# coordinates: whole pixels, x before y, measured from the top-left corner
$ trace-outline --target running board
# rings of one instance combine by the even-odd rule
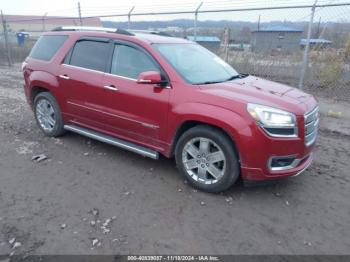
[[[132,152],[137,153],[143,156],[152,158],[153,159],[157,159],[159,158],[159,154],[155,151],[145,147],[126,141],[107,135],[85,128],[80,127],[75,125],[64,125],[64,129],[65,129],[90,138],[115,146],[128,150]]]

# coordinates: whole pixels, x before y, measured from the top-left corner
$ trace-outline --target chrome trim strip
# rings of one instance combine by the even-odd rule
[[[309,168],[313,161],[313,159],[311,159],[311,160],[304,168],[294,175],[291,177],[295,177],[298,176],[304,172],[307,168]],[[309,157],[312,157],[312,155],[311,153]]]
[[[106,72],[105,71],[105,75],[107,75],[120,78],[133,81],[136,82],[137,82],[137,79],[127,77],[119,75]]]
[[[313,120],[312,122],[310,122],[306,124],[305,123],[305,128],[309,127],[310,125],[314,124]]]
[[[136,120],[125,117],[118,115],[107,112],[86,106],[82,105],[69,101],[66,103],[73,105],[84,108],[101,113],[111,116],[126,120],[140,124],[144,126],[151,126],[158,129],[160,127],[158,126],[146,123]]]
[[[306,146],[309,146],[313,144],[316,140],[318,132],[319,117],[316,115],[319,110],[319,106],[317,106],[309,112],[305,113],[304,116],[304,141]],[[309,133],[307,135],[307,131],[310,125],[311,126],[314,125],[314,129]],[[312,118],[311,121],[308,121],[308,117],[309,119],[311,115]],[[312,139],[309,141],[310,137]]]
[[[310,133],[306,135],[305,136],[306,141],[307,139],[308,138],[316,133],[314,132],[317,132],[318,122],[318,121],[317,119],[316,122],[313,123],[315,127],[315,129]]]
[[[259,125],[263,130],[265,133],[272,137],[283,138],[298,138],[298,128],[296,127],[293,128],[294,130],[294,134],[290,135],[280,135],[271,133],[265,128],[278,128],[276,127],[265,127],[264,125],[260,124]],[[291,126],[290,129],[292,129],[292,128]],[[286,129],[288,129],[287,127]]]
[[[139,81],[136,79],[123,76],[109,73],[107,72],[105,72],[105,75],[107,75],[123,79],[128,80],[135,82]],[[167,89],[171,89],[171,87],[172,86],[168,85],[161,88]],[[149,84],[151,84],[150,82]]]
[[[316,113],[314,112],[319,110],[319,106],[316,106],[315,108],[308,112],[304,114],[304,118],[306,118],[314,113]]]
[[[313,144],[316,140],[318,132],[317,128],[316,131],[315,131],[307,136],[314,135],[314,137],[309,141],[304,144],[307,146],[309,146]],[[305,140],[306,142],[306,137]]]
[[[107,72],[95,70],[82,67],[68,64],[62,64],[62,66],[72,67],[73,68],[85,70],[87,71],[100,73],[106,75],[108,75],[124,79],[130,80],[135,82],[138,80],[136,79],[135,79],[127,77],[114,74],[109,73]]]
[[[94,131],[84,128],[72,125],[64,125],[64,129],[68,130],[93,139],[109,144],[115,146],[119,147],[144,156],[149,157],[153,159],[158,159],[159,157],[159,153],[151,149],[126,141],[107,135]]]
[[[70,67],[87,71],[98,73],[115,77],[128,80],[135,82],[137,82],[137,79],[127,77],[119,75],[113,74],[107,72],[95,70],[86,68],[63,63],[62,66]],[[163,88],[167,89],[171,89],[171,86],[168,85]]]
[[[296,167],[301,161],[301,159],[299,159],[295,158],[291,164],[287,166],[279,167],[271,167],[272,161],[275,158],[282,158],[295,157],[295,155],[292,155],[288,156],[273,156],[269,158],[268,162],[268,166],[271,171],[279,171],[288,170]]]
[[[67,64],[63,64],[65,63],[61,64],[63,66],[70,67],[83,70],[91,72],[95,72],[97,73],[104,74],[105,72],[92,69],[90,69],[78,66]]]
[[[149,128],[154,129],[158,129],[159,127],[155,125],[150,124],[142,123],[143,126]]]

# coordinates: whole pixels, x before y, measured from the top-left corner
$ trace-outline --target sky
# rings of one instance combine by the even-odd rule
[[[220,9],[225,9],[229,8],[234,9],[242,8],[276,6],[303,5],[312,5],[315,0],[270,0],[266,1],[260,0],[146,0],[129,0],[125,1],[115,0],[80,0],[82,16],[88,16],[120,14],[125,14],[135,5],[134,13],[155,12],[173,11],[176,10],[186,11],[195,10],[198,5],[203,1],[201,10]],[[6,14],[27,15],[70,16],[78,16],[78,1],[70,0],[57,0],[53,1],[45,0],[0,0],[0,8]],[[199,20],[229,20],[256,21],[260,14],[262,22],[274,20],[301,21],[309,20],[310,14],[310,9],[290,9],[286,10],[279,10],[257,11],[233,12],[202,14],[197,15]],[[350,5],[345,7],[341,7],[319,8],[316,13],[315,19],[321,18],[328,21],[347,20],[350,22]],[[193,14],[186,14],[184,15],[168,15],[146,16],[138,16],[132,17],[132,21],[153,20],[169,20],[183,18],[193,19]],[[318,4],[346,2],[350,2],[350,0],[318,0]],[[126,17],[110,17],[103,20],[122,21],[127,21]]]

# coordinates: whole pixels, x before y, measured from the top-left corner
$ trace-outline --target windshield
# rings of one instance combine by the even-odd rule
[[[197,44],[154,44],[154,46],[161,54],[175,69],[185,80],[192,84],[207,84],[227,81],[239,76],[239,75],[233,68],[220,58],[205,48]]]

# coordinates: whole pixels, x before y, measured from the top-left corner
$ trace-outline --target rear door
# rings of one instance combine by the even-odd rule
[[[60,82],[60,87],[65,88],[64,92],[66,95],[66,108],[67,112],[76,123],[93,127],[103,128],[105,124],[106,118],[104,107],[106,98],[108,95],[102,84],[102,79],[111,58],[112,46],[109,39],[99,38],[82,38],[76,42],[73,48],[69,53],[61,66],[58,78]]]

